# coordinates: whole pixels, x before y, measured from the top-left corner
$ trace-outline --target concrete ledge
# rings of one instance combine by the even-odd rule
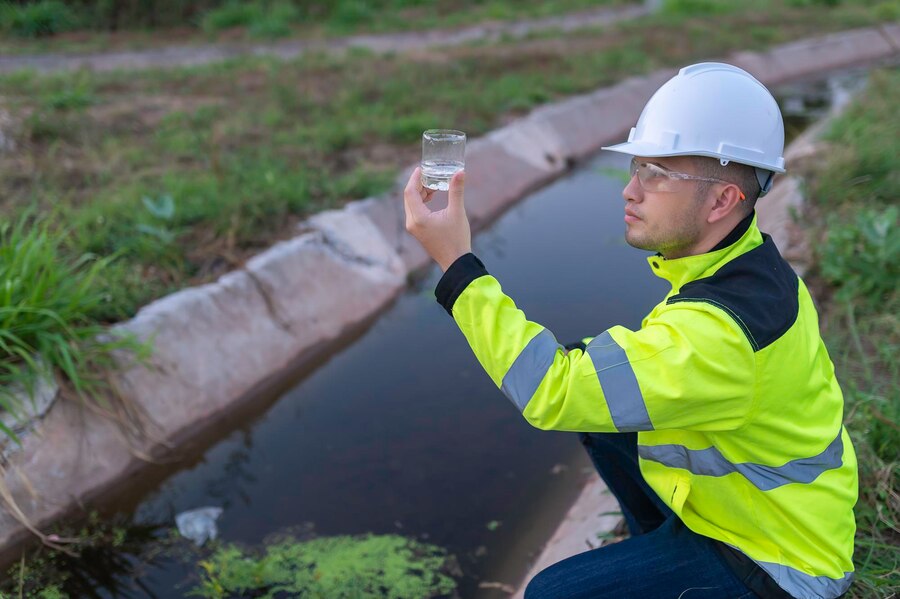
[[[620,510],[618,502],[595,472],[585,485],[577,501],[569,510],[542,553],[526,575],[525,580],[531,580],[537,573],[563,559],[600,546],[602,542],[602,536],[615,528],[623,519],[621,515],[616,513]],[[512,595],[513,599],[522,599],[524,595],[524,585]]]
[[[775,85],[807,76],[813,73],[838,69],[881,59],[896,54],[899,50],[884,36],[885,27],[835,33],[818,38],[806,39],[779,47],[776,51],[764,53],[741,52],[733,55],[731,62],[751,73],[766,85]]]
[[[335,339],[388,306],[403,289],[408,276],[431,262],[419,246],[405,231],[401,192],[412,166],[399,176],[397,189],[382,197],[372,198],[312,217],[306,224],[307,233],[278,244],[249,261],[245,269],[230,273],[211,284],[183,290],[145,306],[135,318],[115,328],[155,340],[154,368],[131,368],[122,374],[124,392],[130,401],[155,422],[154,434],[162,441],[177,442],[190,432],[207,430],[217,417],[248,401],[257,385],[273,377],[298,358]],[[622,141],[648,98],[675,71],[665,70],[535,110],[530,115],[469,144],[467,209],[476,232],[530,191],[565,173],[572,163],[597,151],[601,145]],[[4,481],[23,513],[37,526],[46,526],[75,506],[92,501],[145,466],[131,449],[149,453],[160,447],[154,440],[132,449],[109,422],[71,402],[57,402],[23,441],[23,449],[8,454]],[[743,65],[768,84],[809,76],[842,66],[898,56],[897,46],[888,42],[886,35],[897,37],[897,26],[891,25],[798,42],[761,54],[741,53],[727,60]],[[11,514],[0,512],[0,552],[9,553],[30,534]],[[438,199],[432,209],[443,206]]]
[[[885,38],[893,48],[895,52],[900,52],[900,23],[890,23],[880,26],[879,31]]]

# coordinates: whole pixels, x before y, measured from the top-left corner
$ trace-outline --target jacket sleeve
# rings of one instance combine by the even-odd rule
[[[541,429],[602,432],[660,430],[668,429],[727,430],[742,426],[752,412],[754,400],[755,357],[751,347],[737,325],[716,307],[699,303],[673,304],[647,320],[638,332],[617,325],[590,340],[584,350],[575,348],[567,352],[548,329],[527,319],[472,253],[458,259],[447,271],[435,290],[438,300],[453,317],[487,374],[532,425]]]

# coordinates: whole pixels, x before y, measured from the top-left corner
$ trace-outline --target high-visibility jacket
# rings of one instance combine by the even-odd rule
[[[709,253],[668,260],[658,255],[647,258],[653,272],[671,283],[671,291],[652,309],[636,332],[617,325],[590,340],[585,349],[566,350],[548,329],[527,319],[474,254],[463,255],[447,270],[436,288],[437,299],[453,317],[488,375],[531,424],[541,429],[601,432],[638,431],[639,468],[648,484],[691,530],[730,545],[757,563],[789,594],[798,598],[833,598],[847,591],[853,575],[854,508],[858,489],[857,462],[849,436],[842,425],[843,397],[819,331],[816,309],[804,284],[781,256],[770,237],[759,232],[754,213]]]

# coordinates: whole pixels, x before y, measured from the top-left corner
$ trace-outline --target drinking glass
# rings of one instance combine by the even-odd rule
[[[422,140],[421,179],[424,187],[433,190],[448,191],[450,180],[457,171],[464,169],[464,162],[466,134],[460,131],[445,129],[432,129],[424,131]]]

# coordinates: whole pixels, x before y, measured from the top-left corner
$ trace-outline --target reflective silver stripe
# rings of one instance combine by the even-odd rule
[[[549,330],[544,329],[529,342],[516,359],[504,377],[502,382],[501,391],[517,406],[519,410],[523,411],[538,388],[541,382],[553,363],[557,350],[564,349]]]
[[[772,577],[780,587],[797,599],[834,599],[845,593],[853,581],[853,572],[847,572],[841,579],[835,579],[825,576],[813,576],[782,564],[757,561],[756,563]]]
[[[785,565],[769,562],[752,560],[770,575],[780,587],[797,599],[835,599],[846,592],[853,580],[854,572],[845,572],[842,578],[836,579],[825,576],[816,576],[810,575]],[[737,547],[729,543],[725,543],[737,551],[742,551]]]
[[[616,429],[621,432],[654,430],[645,403],[632,367],[623,348],[617,344],[607,330],[593,339],[586,349],[594,366]]]
[[[670,444],[650,446],[640,444],[637,451],[642,458],[658,462],[666,466],[684,469],[698,475],[711,476],[724,476],[736,472],[741,474],[763,492],[791,483],[807,484],[813,481],[825,471],[842,466],[843,444],[840,429],[837,436],[820,454],[813,457],[796,459],[788,462],[781,466],[770,466],[748,462],[740,463],[733,463],[727,460],[715,446],[699,450],[689,449],[681,445]]]

